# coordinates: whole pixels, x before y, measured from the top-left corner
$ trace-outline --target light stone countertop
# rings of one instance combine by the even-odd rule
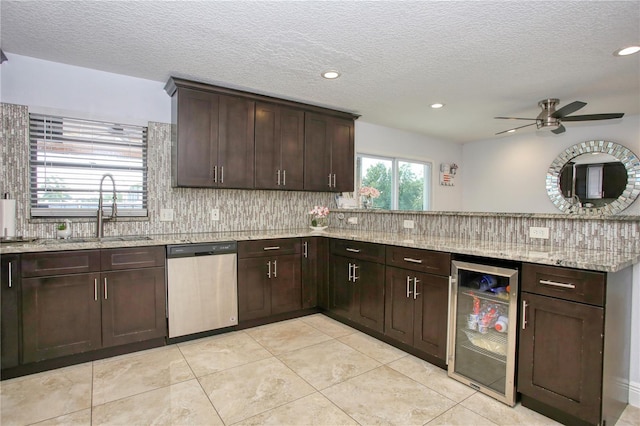
[[[393,233],[344,230],[328,230],[320,232],[311,232],[307,229],[284,229],[280,230],[168,234],[139,236],[108,237],[102,240],[91,237],[80,237],[68,240],[40,239],[31,242],[13,243],[3,243],[0,247],[0,254],[92,249],[115,248],[227,241],[241,241],[265,239],[318,236],[415,248],[500,259],[534,263],[608,272],[616,272],[634,264],[640,262],[640,253],[618,251],[606,251],[552,247],[535,247],[523,244],[489,242],[474,240],[420,236],[407,236]]]

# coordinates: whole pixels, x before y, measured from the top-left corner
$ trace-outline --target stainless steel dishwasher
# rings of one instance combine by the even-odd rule
[[[208,331],[238,324],[237,281],[237,243],[233,241],[198,244],[167,245],[168,326],[170,338]]]

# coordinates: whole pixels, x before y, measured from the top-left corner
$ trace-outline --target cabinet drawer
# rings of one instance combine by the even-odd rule
[[[410,248],[391,246],[387,246],[386,251],[386,261],[387,265],[395,266],[406,269],[433,274],[442,275],[446,276],[450,275],[451,259],[450,253]]]
[[[79,250],[77,251],[47,252],[45,253],[27,253],[22,255],[21,268],[23,277],[34,277],[95,272],[100,270],[100,250]]]
[[[101,264],[102,270],[115,270],[132,269],[152,267],[161,267],[165,265],[165,246],[148,246],[146,247],[134,247],[128,248],[106,249],[101,251]]]
[[[339,240],[331,240],[331,253],[356,259],[366,260],[379,263],[384,263],[385,257],[385,246],[377,244],[360,242],[359,241]]]
[[[238,242],[238,257],[241,258],[268,256],[276,256],[288,254],[299,254],[301,251],[301,246],[299,238],[289,238],[287,239],[273,239],[249,241],[242,241]]]
[[[604,306],[605,296],[605,274],[601,273],[567,268],[524,263],[522,271],[522,291],[568,300],[600,306]]]

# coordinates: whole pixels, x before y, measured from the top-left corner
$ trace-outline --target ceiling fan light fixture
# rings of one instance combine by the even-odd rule
[[[445,106],[444,105],[443,103],[433,103],[435,104],[431,104],[430,107],[434,109],[439,109]]]
[[[328,70],[321,73],[321,76],[326,79],[337,79],[341,75],[338,71],[334,70]]]
[[[626,56],[634,54],[640,51],[640,45],[634,45],[619,49],[614,52],[614,56]]]

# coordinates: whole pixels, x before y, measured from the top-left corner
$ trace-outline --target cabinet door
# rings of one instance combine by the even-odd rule
[[[253,188],[254,182],[254,129],[255,103],[250,100],[232,96],[219,95],[219,110],[218,159],[217,186],[225,188]]]
[[[604,322],[603,308],[522,292],[522,303],[525,311],[520,314],[525,321],[519,332],[518,391],[539,401],[593,424],[600,423],[600,400],[602,377],[602,361]]]
[[[353,260],[354,268],[355,290],[353,312],[353,320],[371,329],[382,333],[384,330],[384,288],[385,266],[380,264],[358,260]]]
[[[417,279],[416,288],[418,293],[415,297],[415,315],[413,347],[442,359],[444,361],[446,357],[449,283],[448,277],[439,276],[421,273],[416,273],[415,278]]]
[[[101,345],[101,305],[98,286],[99,273],[22,279],[23,362],[28,363],[99,349]]]
[[[385,323],[384,334],[406,344],[413,345],[414,314],[413,281],[414,274],[410,271],[393,267],[386,267],[385,296]]]
[[[156,267],[103,273],[100,285],[102,301],[102,328],[103,346],[113,346],[142,341],[166,336],[165,303],[165,287],[164,283],[165,273],[164,267]]]
[[[218,162],[218,140],[219,124],[218,120],[219,104],[219,95],[207,92],[187,89],[179,89],[177,95],[177,117],[177,140],[172,141],[172,170],[174,186],[193,187],[212,187],[216,185],[214,181],[214,167]]]
[[[312,113],[305,113],[305,133],[304,156],[304,189],[315,191],[333,191],[331,176],[331,147],[329,137],[329,126],[328,117],[323,115]]]
[[[270,280],[271,290],[271,314],[276,314],[285,312],[289,312],[301,309],[302,304],[301,281],[301,266],[300,255],[287,255],[285,256],[279,256],[271,259],[271,276]]]
[[[354,125],[353,120],[335,118],[331,118],[330,122],[331,142],[331,172],[333,175],[333,191],[340,192],[350,192],[354,190]]]
[[[0,346],[1,360],[0,365],[2,369],[17,366],[19,363],[19,353],[20,331],[19,316],[20,312],[19,305],[20,273],[20,255],[9,254],[1,256],[1,270],[0,283],[1,287],[0,296],[1,307],[0,316]]]
[[[345,257],[332,255],[330,259],[329,302],[329,310],[334,313],[342,316],[346,318],[351,318],[352,314],[353,297],[354,289],[354,283],[349,279],[353,262],[352,260]]]
[[[302,308],[311,308],[318,305],[318,278],[320,266],[319,259],[319,252],[318,248],[321,238],[302,238],[301,272],[302,292]]]
[[[278,189],[301,190],[303,186],[303,168],[304,128],[304,111],[278,106],[272,104],[258,103],[256,107],[255,128],[255,189]]]
[[[246,258],[238,260],[238,320],[242,321],[259,318],[266,317],[271,314],[271,286],[268,276],[268,263],[269,259],[265,257],[258,257],[256,258]]]

